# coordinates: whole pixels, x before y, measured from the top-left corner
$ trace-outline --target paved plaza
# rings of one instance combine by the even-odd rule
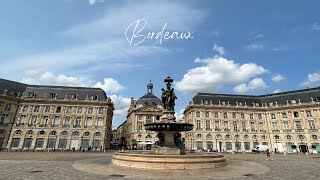
[[[0,152],[0,179],[91,179],[256,179],[320,179],[320,155],[285,155],[281,154],[271,155],[274,160],[265,161],[266,154],[224,154],[229,164],[227,167],[210,170],[198,170],[186,171],[182,170],[170,171],[154,171],[137,170],[115,167],[111,164],[112,152],[103,153],[89,152]]]

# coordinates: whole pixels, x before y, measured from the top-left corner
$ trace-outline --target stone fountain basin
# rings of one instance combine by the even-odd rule
[[[227,164],[226,160],[223,155],[215,153],[205,153],[207,152],[199,153],[188,153],[184,155],[155,155],[150,152],[146,151],[125,151],[121,152],[116,152],[113,156],[112,163],[115,165],[131,168],[146,169],[176,169],[174,170],[181,169],[212,169],[226,166]]]
[[[193,124],[184,123],[168,122],[159,123],[155,122],[157,123],[148,123],[144,125],[146,130],[155,131],[191,131],[193,127]]]

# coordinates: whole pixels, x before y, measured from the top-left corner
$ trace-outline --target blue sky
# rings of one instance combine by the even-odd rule
[[[262,1],[246,0],[240,1],[206,0],[198,1],[194,0],[176,1],[164,0],[160,1],[142,0],[133,1],[127,0],[45,0],[15,1],[3,0],[0,7],[0,77],[25,83],[38,84],[102,87],[112,98],[116,107],[113,126],[114,129],[125,120],[126,113],[131,97],[138,98],[146,94],[146,83],[152,78],[155,94],[160,97],[160,89],[165,86],[162,80],[169,75],[175,80],[174,84],[178,98],[175,108],[179,116],[188,102],[198,92],[228,93],[237,94],[250,94],[254,95],[285,91],[318,86],[320,81],[320,51],[320,13],[318,9],[320,2],[315,0],[303,1]],[[130,44],[126,37],[131,37],[136,20],[140,20],[136,30],[141,29],[137,35],[146,35],[153,32],[160,33],[166,23],[165,32],[192,33],[192,39],[162,39],[161,45],[159,38],[146,39],[137,45]],[[134,38],[134,42],[140,42],[139,38]],[[145,28],[141,22],[146,22]]]

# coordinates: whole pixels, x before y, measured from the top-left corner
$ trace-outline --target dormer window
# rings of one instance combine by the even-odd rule
[[[91,100],[97,100],[98,98],[98,96],[96,95],[92,95],[91,98]]]
[[[76,99],[77,97],[77,95],[75,94],[70,94],[70,98],[72,99]]]
[[[36,97],[35,93],[33,92],[28,92],[28,97],[31,98]]]
[[[293,104],[296,104],[296,100],[291,100],[292,105]]]
[[[57,94],[55,93],[49,93],[49,94],[51,98],[56,98],[57,96]]]

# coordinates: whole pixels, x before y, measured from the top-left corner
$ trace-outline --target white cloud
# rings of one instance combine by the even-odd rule
[[[182,119],[183,119],[184,116],[183,113],[185,109],[186,108],[182,108],[182,109],[179,110],[181,111],[175,112],[176,122],[177,120],[177,122]]]
[[[102,3],[105,1],[103,0],[88,0],[89,5],[92,6],[96,4],[97,3]]]
[[[123,123],[126,118],[128,110],[129,107],[131,102],[131,98],[128,98],[120,96],[114,95],[110,95],[110,97],[112,100],[114,104],[115,108],[114,115],[113,120],[114,118],[113,125],[113,129],[115,129],[122,123]]]
[[[318,31],[319,29],[320,31],[320,24],[318,22],[314,22],[312,25],[312,30]]]
[[[259,43],[252,43],[250,44],[249,44],[246,46],[245,47],[246,50],[259,50],[264,48],[263,44]]]
[[[219,46],[215,43],[213,47],[213,51],[217,52],[220,56],[223,56],[225,54],[225,50],[224,47],[221,47]]]
[[[205,65],[193,68],[189,70],[184,76],[182,80],[175,83],[177,90],[184,92],[194,93],[201,92],[211,92],[216,90],[224,85],[234,85],[244,83],[257,76],[267,72],[267,70],[261,66],[253,63],[240,64],[236,63],[232,60],[229,60],[222,57],[214,56],[213,58],[201,59],[197,58],[194,63],[201,63]]]
[[[102,89],[106,92],[116,93],[122,90],[123,88],[123,86],[118,83],[119,82],[111,78],[105,78],[104,81],[104,83],[99,82],[94,85],[94,87],[97,87]]]
[[[303,86],[319,86],[320,82],[320,74],[316,73],[312,73],[314,74],[308,74],[308,76],[307,80],[306,80],[300,84]]]
[[[87,87],[92,84],[92,81],[85,77],[69,76],[62,74],[55,74],[51,72],[42,71],[30,70],[31,71],[27,71],[21,81],[21,82],[29,84],[46,85],[51,85],[70,86]]]
[[[235,87],[234,88],[233,90],[237,93],[245,93],[249,91],[253,91],[261,89],[263,89],[267,88],[267,86],[263,80],[262,78],[256,78],[252,80],[247,84],[245,83],[240,84]]]
[[[274,93],[278,93],[283,92],[279,89],[278,89],[273,92]]]
[[[273,74],[272,81],[277,82],[279,82],[285,79],[285,77],[279,74],[275,74],[274,76]]]

